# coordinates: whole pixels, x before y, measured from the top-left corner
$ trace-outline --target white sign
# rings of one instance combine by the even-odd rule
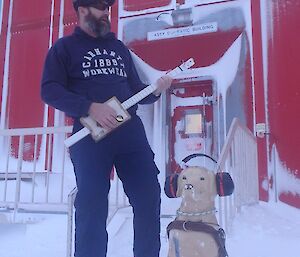
[[[201,34],[216,32],[217,30],[218,26],[217,22],[211,22],[213,23],[208,23],[191,26],[185,27],[175,28],[150,32],[148,32],[147,36],[147,40],[150,41],[158,40],[163,39],[174,38],[178,37],[194,35]]]

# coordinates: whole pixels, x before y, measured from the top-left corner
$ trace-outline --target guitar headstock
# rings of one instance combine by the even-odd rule
[[[169,72],[167,74],[174,78],[176,75],[182,72],[187,70],[195,64],[194,60],[195,59],[191,58],[189,59],[181,64],[182,65],[177,66],[176,68]]]
[[[179,67],[182,71],[186,70],[193,66],[195,63],[194,59],[192,58],[189,59],[181,64]]]

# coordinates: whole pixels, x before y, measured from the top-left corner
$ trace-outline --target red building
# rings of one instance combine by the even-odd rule
[[[298,85],[300,78],[297,72],[297,63],[300,59],[299,46],[300,37],[296,27],[299,22],[300,3],[296,0],[231,0],[226,1],[198,0],[118,0],[112,11],[113,29],[136,56],[135,60],[142,64],[141,75],[146,82],[150,82],[159,74],[177,65],[183,60],[193,57],[196,63],[191,71],[177,77],[172,87],[160,103],[150,107],[142,107],[141,114],[153,121],[145,124],[149,133],[149,140],[153,142],[158,139],[151,136],[156,127],[166,122],[169,131],[161,136],[167,137],[168,144],[167,171],[171,172],[177,169],[179,161],[188,154],[196,152],[205,152],[217,158],[233,118],[237,117],[254,133],[259,132],[258,143],[260,199],[267,201],[274,196],[289,204],[300,208],[300,160],[296,151],[300,144],[300,136],[298,132],[299,121],[297,114],[300,109],[300,96]],[[0,39],[0,63],[1,129],[61,125],[69,122],[61,113],[45,106],[40,100],[39,89],[44,58],[48,48],[61,36],[71,33],[76,23],[76,18],[70,0],[25,0],[2,0],[2,23]],[[185,126],[187,120],[197,122],[197,126]],[[26,158],[30,159],[30,151]],[[32,142],[28,139],[27,146]]]

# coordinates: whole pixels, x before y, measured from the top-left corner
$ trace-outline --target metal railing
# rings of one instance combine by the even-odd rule
[[[18,211],[55,213],[60,212],[68,214],[67,251],[67,257],[72,257],[73,231],[74,202],[77,191],[72,166],[67,149],[61,145],[72,128],[68,127],[56,127],[0,130],[0,174],[0,208],[4,210],[13,211],[13,222]],[[220,198],[219,203],[219,223],[227,232],[230,228],[233,220],[243,205],[254,204],[258,202],[258,180],[257,147],[256,139],[250,130],[240,123],[237,118],[232,123],[218,161],[219,169],[231,173],[235,186],[235,190],[232,196]],[[109,199],[109,214],[108,223],[120,208],[128,206],[128,202],[118,179],[114,179],[111,184]]]
[[[252,132],[236,118],[235,118],[232,123],[229,130],[218,161],[219,169],[223,171],[229,172],[233,179],[235,186],[233,195],[227,197],[219,198],[219,223],[227,232],[231,229],[233,220],[236,214],[241,211],[242,206],[254,204],[258,203],[259,199],[258,176],[257,145],[256,139]]]
[[[73,169],[69,159],[67,149],[60,146],[67,134],[71,132],[72,127],[58,127],[36,128],[14,129],[0,130],[1,161],[0,162],[0,209],[13,210],[13,220],[15,222],[17,211],[59,212],[67,212],[67,200],[69,191],[74,187]]]
[[[8,222],[16,222],[18,212],[62,213],[68,214],[67,243],[67,256],[72,256],[73,234],[74,201],[76,196],[77,190],[75,186],[75,180],[72,163],[69,157],[68,149],[64,147],[64,141],[67,136],[72,130],[71,126],[64,127],[50,127],[0,130],[0,210],[12,215]],[[128,201],[117,177],[111,181],[111,187],[109,197],[109,210],[108,223],[112,218],[120,208],[129,206]]]

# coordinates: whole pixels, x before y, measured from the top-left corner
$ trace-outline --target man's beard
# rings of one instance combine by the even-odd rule
[[[103,37],[108,33],[111,31],[111,26],[110,21],[109,21],[107,16],[104,16],[98,19],[92,14],[90,10],[87,16],[85,18],[86,24],[87,22],[88,27],[96,36],[97,37]]]

